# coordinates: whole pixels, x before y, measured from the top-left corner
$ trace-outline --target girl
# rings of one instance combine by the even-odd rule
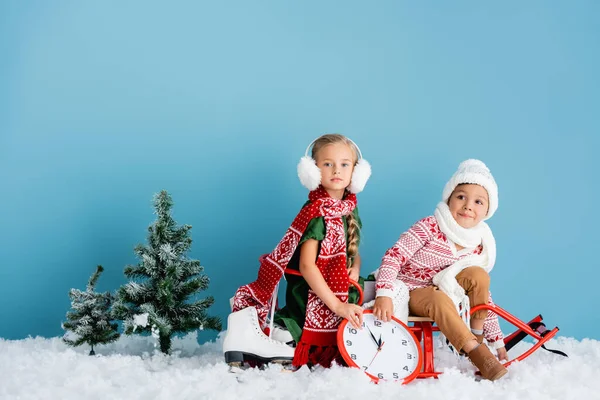
[[[434,215],[422,219],[401,236],[394,246],[387,251],[377,272],[376,289],[376,298],[373,308],[375,316],[385,321],[395,312],[429,317],[434,320],[440,330],[458,351],[464,352],[479,369],[484,378],[494,380],[501,378],[507,371],[486,346],[481,344],[485,336],[490,345],[496,349],[500,359],[508,359],[496,315],[485,310],[475,312],[468,322],[468,311],[470,307],[491,302],[489,294],[489,273],[494,266],[496,251],[494,238],[488,225],[483,221],[492,217],[498,206],[498,190],[494,178],[484,163],[478,160],[466,160],[460,164],[457,171],[446,185]],[[408,307],[397,300],[406,298]],[[465,322],[470,324],[470,330]]]
[[[298,367],[307,364],[329,367],[334,359],[339,358],[336,343],[337,328],[343,317],[356,327],[362,325],[362,307],[348,303],[349,278],[358,279],[360,268],[360,257],[358,253],[359,236],[361,224],[358,214],[356,194],[363,189],[370,175],[370,165],[361,157],[359,148],[349,139],[339,134],[327,134],[315,140],[308,148],[298,167],[298,172],[301,182],[310,189],[309,198],[274,251],[262,257],[257,281],[238,288],[233,303],[233,311],[228,320],[228,332],[223,343],[226,362],[256,358],[260,361],[284,360],[287,353],[293,353],[293,366]],[[274,308],[278,283],[286,268],[298,270],[302,277],[289,276],[286,295],[287,305],[276,316],[277,322],[288,329],[289,333],[268,325],[267,313]],[[253,329],[247,330],[243,322],[237,323],[236,314],[245,312],[251,317]],[[294,350],[288,350],[281,345],[292,338],[297,344]],[[260,336],[265,331],[271,335],[268,340]],[[312,145],[312,158],[306,155]],[[242,331],[253,332],[243,337]]]

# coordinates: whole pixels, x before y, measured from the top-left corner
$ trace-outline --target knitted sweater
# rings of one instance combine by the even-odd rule
[[[482,250],[481,245],[476,248],[457,251],[454,243],[450,241],[440,229],[435,216],[429,216],[417,222],[407,231],[403,233],[393,247],[387,250],[380,266],[376,284],[377,296],[391,296],[394,281],[398,279],[405,283],[410,291],[419,288],[429,287],[433,285],[432,279],[437,273],[453,264],[464,257],[471,254],[480,254]],[[484,336],[495,347],[499,347],[504,342],[492,343],[504,339],[500,328],[496,314],[489,311],[484,324]],[[489,303],[492,304],[491,295]]]
[[[274,316],[275,323],[286,328],[290,332],[296,343],[299,343],[305,320],[309,286],[302,276],[286,275],[286,299],[285,306],[276,312]],[[326,232],[326,226],[324,217],[316,217],[310,221],[300,240],[295,252],[287,265],[287,269],[299,270],[300,249],[302,244],[309,239],[313,239],[319,241],[319,250],[320,248],[320,243],[325,238]],[[358,224],[359,228],[363,227],[359,214],[357,206],[353,212],[354,217]],[[346,239],[348,243],[347,217],[342,215]],[[358,243],[360,243],[360,228],[358,231]],[[307,201],[303,207],[309,204]]]

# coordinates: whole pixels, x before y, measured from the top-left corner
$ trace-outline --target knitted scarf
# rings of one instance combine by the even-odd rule
[[[345,303],[348,298],[349,280],[347,270],[347,249],[345,232],[342,217],[352,213],[357,204],[356,196],[350,193],[342,200],[333,199],[321,186],[308,194],[310,203],[304,207],[296,217],[275,249],[268,256],[262,257],[257,280],[238,289],[234,297],[233,311],[238,311],[250,306],[256,307],[261,325],[264,327],[271,304],[273,294],[311,219],[324,216],[326,230],[325,237],[321,242],[320,249],[316,264],[327,284],[339,300]],[[316,295],[313,291],[309,289],[304,327],[300,341],[297,345],[293,361],[293,366],[301,366],[310,362],[328,367],[337,356],[336,335],[341,318],[334,314]]]
[[[463,289],[456,280],[456,275],[466,268],[472,266],[478,266],[484,269],[489,273],[492,269],[495,263],[496,255],[496,245],[494,237],[488,225],[482,221],[475,227],[467,229],[460,226],[455,220],[451,213],[447,204],[441,201],[436,208],[435,215],[441,231],[445,234],[448,239],[461,246],[468,249],[474,248],[481,244],[483,248],[482,254],[472,254],[463,258],[436,274],[433,278],[433,283],[437,286],[453,300],[462,318],[469,326],[469,317],[468,312],[470,308],[469,300]]]

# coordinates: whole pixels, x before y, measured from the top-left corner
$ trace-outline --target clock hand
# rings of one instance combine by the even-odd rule
[[[381,342],[381,345],[378,347],[377,352],[374,356],[373,358],[367,367],[367,369],[369,368],[374,361],[378,354],[380,354],[382,348],[385,342]]]
[[[380,352],[381,349],[379,347],[375,355],[369,364],[368,364],[367,368],[368,370],[368,366],[369,368],[377,356]]]
[[[367,327],[372,338],[375,343],[378,347],[379,349],[380,347],[380,342],[378,342],[374,335],[368,326]]]

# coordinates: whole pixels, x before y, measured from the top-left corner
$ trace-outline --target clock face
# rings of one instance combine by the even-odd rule
[[[337,335],[339,349],[342,356],[349,366],[361,369],[375,381],[383,380],[400,381],[407,383],[413,380],[421,370],[422,362],[422,354],[420,345],[415,336],[405,324],[393,317],[389,323],[377,320],[370,309],[363,312],[363,322],[362,329],[355,329],[346,319],[341,323]]]

